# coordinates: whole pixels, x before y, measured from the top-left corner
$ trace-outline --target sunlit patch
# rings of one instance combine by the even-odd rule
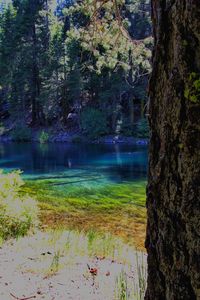
[[[0,284],[0,294],[3,299],[10,299],[10,294],[20,298],[35,296],[39,299],[51,299],[56,295],[57,299],[67,299],[66,295],[72,299],[79,299],[81,294],[81,299],[127,299],[120,296],[124,294],[130,295],[128,299],[143,299],[146,286],[147,267],[146,266],[146,254],[136,250],[132,247],[124,243],[121,239],[114,237],[109,234],[99,234],[94,231],[90,231],[86,234],[82,232],[74,231],[67,231],[63,230],[51,230],[43,232],[38,232],[34,235],[18,239],[15,243],[9,242],[2,247],[0,266],[2,273]],[[5,286],[5,282],[10,283]]]
[[[38,222],[38,210],[37,203],[35,200],[25,193],[23,196],[20,192],[24,183],[20,176],[20,172],[14,172],[6,174],[1,171],[0,174],[0,238],[3,240],[12,237],[17,237],[21,235],[25,235],[31,227],[37,226]]]
[[[39,200],[41,211],[41,218],[43,225],[55,228],[60,226],[87,231],[93,229],[102,232],[109,232],[124,239],[128,243],[133,244],[140,249],[144,249],[144,243],[146,223],[145,192],[145,182],[141,181],[133,183],[127,183],[108,185],[90,187],[84,186],[58,184],[63,182],[63,178],[50,179],[27,182],[24,190]]]

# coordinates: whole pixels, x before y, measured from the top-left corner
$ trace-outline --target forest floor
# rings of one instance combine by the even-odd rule
[[[143,299],[146,283],[146,254],[142,252],[136,251],[119,240],[114,240],[109,236],[102,238],[91,234],[87,236],[81,233],[66,231],[55,231],[43,232],[39,231],[31,236],[21,238],[7,242],[0,248],[0,300],[26,300],[31,299],[42,300],[98,300]]]

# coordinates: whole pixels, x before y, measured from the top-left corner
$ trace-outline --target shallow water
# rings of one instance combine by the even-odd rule
[[[68,184],[89,186],[129,182],[137,180],[145,180],[147,171],[147,148],[143,146],[117,145],[65,144],[52,144],[44,145],[27,143],[21,144],[12,143],[8,144],[0,144],[0,168],[9,171],[15,169],[19,169],[23,171],[23,177],[26,179],[62,179],[63,183]]]
[[[23,171],[23,176],[26,183],[23,188],[23,192],[27,193],[39,201],[40,205],[40,217],[42,224],[51,228],[59,227],[87,231],[93,230],[103,232],[108,232],[123,239],[129,243],[136,245],[139,249],[143,249],[145,234],[146,221],[145,198],[145,191],[147,168],[147,148],[142,146],[112,145],[66,144],[50,144],[46,145],[34,144],[18,144],[13,143],[0,145],[0,169],[7,171],[19,169]]]

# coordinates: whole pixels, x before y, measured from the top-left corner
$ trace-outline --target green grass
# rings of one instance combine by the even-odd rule
[[[78,229],[87,231],[91,230],[97,230],[101,232],[107,231],[115,235],[122,237],[127,241],[134,244],[141,249],[143,246],[146,222],[145,197],[145,182],[127,183],[100,186],[88,187],[73,185],[69,185],[61,179],[49,179],[33,181],[27,181],[24,191],[35,198],[40,202],[41,213],[41,218],[44,225],[51,227],[65,226],[71,229]]]
[[[28,190],[30,194],[35,194],[40,201],[50,203],[56,206],[63,205],[67,207],[71,205],[76,207],[77,206],[83,209],[87,208],[110,209],[108,208],[115,209],[125,205],[130,205],[140,207],[145,207],[145,182],[132,183],[107,185],[102,187],[97,187],[91,188],[75,186],[67,186],[59,189],[56,184],[60,181],[58,180],[51,181],[53,180],[43,180],[31,181],[27,182],[26,187],[26,191]]]

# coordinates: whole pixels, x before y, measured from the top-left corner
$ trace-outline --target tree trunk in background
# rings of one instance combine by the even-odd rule
[[[140,114],[142,120],[144,117],[144,110],[145,104],[144,99],[141,99],[141,102],[140,107],[141,111]]]
[[[152,14],[154,30],[155,44],[153,56],[153,71],[150,83],[150,124],[152,132],[151,136],[150,149],[149,175],[147,193],[147,203],[148,219],[146,243],[148,254],[148,285],[145,300],[184,299],[200,299],[200,0],[152,0]]]
[[[129,104],[130,114],[130,120],[131,130],[133,128],[134,122],[134,99],[132,96],[129,100]]]
[[[63,82],[63,84],[61,92],[61,110],[62,122],[65,126],[67,122],[67,117],[70,111],[69,102],[69,100],[67,98],[67,81],[66,78]]]
[[[40,94],[39,72],[37,64],[37,50],[36,52],[37,44],[36,31],[35,24],[33,24],[32,29],[32,41],[33,39],[32,45],[33,47],[32,52],[33,50],[32,59],[32,83],[31,89],[32,91],[31,95],[32,111],[32,124],[35,125],[38,120],[39,116],[38,99],[38,98]]]

